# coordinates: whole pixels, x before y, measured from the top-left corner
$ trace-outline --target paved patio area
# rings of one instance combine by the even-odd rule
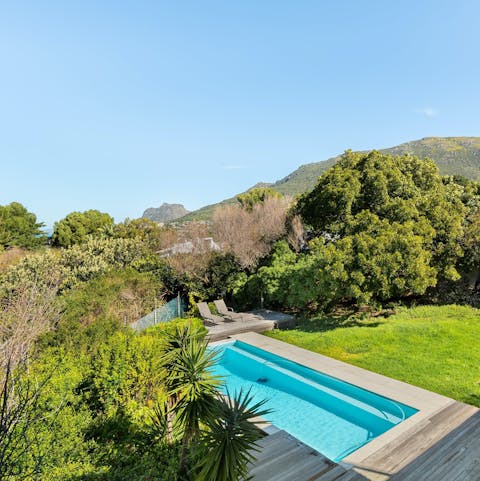
[[[461,403],[449,398],[309,351],[253,332],[231,336],[253,345],[361,387],[409,405],[420,411],[343,459],[340,463],[322,473],[325,457],[310,448],[310,453],[314,452],[319,466],[318,476],[303,470],[304,457],[289,457],[288,466],[296,473],[295,477],[285,479],[281,468],[281,455],[276,463],[264,464],[265,457],[259,456],[256,465],[252,467],[252,474],[262,472],[262,476],[253,479],[279,481],[289,479],[303,481],[480,481],[480,410],[473,406]],[[271,450],[270,443],[275,441],[279,450],[279,440],[270,440],[268,435],[262,442],[264,450]],[[259,467],[263,463],[263,471]]]

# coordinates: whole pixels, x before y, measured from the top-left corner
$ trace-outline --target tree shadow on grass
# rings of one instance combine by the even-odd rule
[[[469,404],[473,405],[480,408],[480,394],[472,393],[471,393],[466,396],[465,402]]]
[[[385,317],[391,314],[387,312],[366,315],[365,313],[360,313],[356,310],[351,312],[346,312],[327,314],[320,314],[312,317],[302,316],[298,316],[296,322],[296,330],[304,332],[324,332],[340,328],[358,327],[373,328],[377,327],[385,323]]]

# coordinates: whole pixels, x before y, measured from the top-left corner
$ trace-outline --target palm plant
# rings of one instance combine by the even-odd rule
[[[189,447],[200,437],[200,422],[210,418],[215,415],[215,401],[220,380],[211,374],[215,359],[215,352],[207,350],[208,344],[203,333],[190,327],[185,327],[168,334],[165,349],[161,361],[164,371],[164,385],[167,396],[167,408],[170,425],[170,432],[173,432],[173,422],[181,426],[182,436],[181,435],[182,450],[179,468],[179,477],[185,477],[187,472],[187,462],[190,454]]]
[[[231,398],[228,394],[224,397],[218,392],[222,381],[211,373],[216,360],[216,352],[208,350],[208,343],[203,332],[189,326],[175,329],[172,333],[167,333],[161,356],[161,360],[166,398],[166,405],[158,406],[153,419],[153,423],[160,437],[165,432],[170,443],[178,439],[181,443],[181,453],[178,472],[178,479],[187,480],[192,476],[199,481],[237,481],[248,478],[248,462],[254,460],[255,443],[262,435],[260,429],[251,421],[254,417],[267,415],[268,410],[261,409],[265,401],[254,402],[251,393],[242,390]]]
[[[262,432],[251,419],[256,417],[264,416],[271,411],[262,408],[266,401],[254,402],[250,391],[241,391],[232,397],[227,393],[226,397],[218,396],[216,404],[217,416],[209,418],[206,423],[206,428],[203,433],[201,453],[196,467],[198,471],[195,481],[236,481],[248,479],[248,465],[255,460],[254,452],[259,450],[256,443],[262,436]]]

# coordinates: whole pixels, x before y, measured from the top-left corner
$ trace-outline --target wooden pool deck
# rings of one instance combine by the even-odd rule
[[[283,431],[274,432],[260,441],[261,450],[250,471],[255,481],[449,481],[480,481],[480,409],[417,387],[299,348],[295,346],[254,333],[243,333],[233,337],[346,381],[409,405],[420,411],[343,459],[341,463],[334,463]]]
[[[216,341],[226,339],[234,335],[249,332],[262,332],[275,329],[281,329],[295,326],[295,322],[293,316],[275,311],[263,309],[248,312],[255,315],[256,318],[245,320],[227,321],[219,324],[207,326],[208,333],[207,338],[211,341]]]

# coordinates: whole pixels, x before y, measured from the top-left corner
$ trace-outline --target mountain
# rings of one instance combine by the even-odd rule
[[[219,203],[207,205],[189,213],[180,219],[179,220],[184,222],[193,221],[205,221],[211,219],[215,208],[221,205],[233,204],[237,202],[236,196],[224,200],[219,202]],[[269,183],[259,182],[247,190],[250,190],[255,188],[266,187],[271,187],[274,185]]]
[[[166,222],[175,220],[188,214],[190,212],[181,204],[173,204],[163,203],[160,207],[156,208],[149,208],[145,210],[142,216],[156,222]]]
[[[401,144],[397,146],[380,150],[380,152],[393,155],[413,154],[421,158],[428,157],[436,163],[442,175],[461,175],[473,180],[480,181],[480,137],[450,137],[446,138],[428,137],[422,139]],[[315,185],[319,176],[337,162],[341,157],[340,155],[327,160],[303,165],[289,175],[273,184],[273,188],[284,194],[295,195],[311,190]]]
[[[380,149],[383,153],[395,155],[412,154],[422,158],[428,157],[436,162],[442,175],[461,175],[473,180],[480,181],[480,137],[427,137],[422,139],[401,144],[390,148]],[[319,176],[335,164],[341,157],[340,155],[323,161],[303,165],[282,179],[272,184],[258,184],[254,187],[260,185],[267,185],[284,194],[294,196],[312,189],[315,185]],[[235,202],[235,197],[223,201],[217,204],[208,205],[190,213],[180,220],[206,220],[210,218],[214,210],[218,205]]]

